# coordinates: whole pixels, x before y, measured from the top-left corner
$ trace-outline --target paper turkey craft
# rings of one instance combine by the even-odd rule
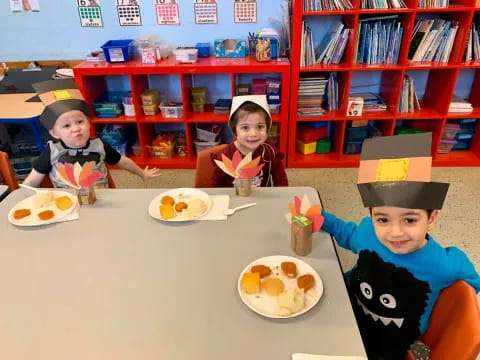
[[[56,169],[58,178],[66,185],[75,189],[87,188],[95,184],[96,181],[103,175],[101,171],[94,171],[94,167],[95,163],[93,161],[85,163],[82,167],[77,161],[74,165],[68,163],[60,164],[56,164]]]
[[[292,218],[298,215],[302,215],[311,220],[313,225],[312,232],[318,232],[323,224],[324,218],[321,214],[322,207],[320,204],[312,206],[308,198],[305,194],[302,199],[296,196],[294,198],[294,203],[289,203],[290,212],[285,215],[289,223],[292,223]]]
[[[222,154],[222,161],[218,160],[214,160],[218,167],[226,173],[231,176],[235,178],[246,179],[255,177],[260,171],[265,164],[258,165],[260,160],[260,156],[252,160],[252,152],[248,153],[243,159],[238,149],[230,160],[225,154]]]

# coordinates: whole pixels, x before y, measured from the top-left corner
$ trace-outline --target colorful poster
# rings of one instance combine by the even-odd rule
[[[195,0],[194,6],[195,16],[195,24],[217,24],[218,20],[216,0]]]
[[[103,22],[101,12],[100,4],[100,0],[77,0],[78,12],[79,12],[80,22],[82,27],[103,27]]]
[[[235,0],[234,5],[234,23],[257,23],[257,5],[256,0]]]
[[[38,12],[40,11],[39,4],[38,0],[10,0],[10,8],[12,12]]]
[[[140,3],[139,5],[140,0],[117,0],[117,10],[119,21],[120,26],[141,26]]]
[[[178,5],[175,0],[156,0],[155,6],[156,8],[157,21],[158,25],[179,25],[180,23],[179,18],[179,14]]]

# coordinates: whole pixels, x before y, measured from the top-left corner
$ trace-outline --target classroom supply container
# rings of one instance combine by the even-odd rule
[[[296,140],[296,148],[297,152],[301,153],[305,155],[315,153],[316,147],[316,143],[315,141],[310,143],[303,143],[302,141],[298,140]]]
[[[120,116],[123,112],[123,107],[122,103],[123,97],[128,94],[124,92],[108,92],[103,94],[93,102],[95,112],[98,117],[107,118],[114,118]]]
[[[198,51],[198,57],[209,57],[210,55],[210,43],[197,43],[195,47]]]
[[[193,63],[197,62],[198,52],[199,51],[195,48],[178,48],[173,51],[176,61],[177,61],[181,63]]]
[[[358,140],[354,141],[350,140],[351,141],[346,141],[344,145],[344,154],[357,154],[361,153],[362,146],[363,142],[363,140]]]
[[[444,128],[444,130],[442,136],[443,139],[455,139],[455,137],[457,133],[460,129],[460,125],[459,124],[447,123]]]
[[[328,153],[331,151],[331,141],[327,138],[323,138],[325,139],[321,139],[317,140],[316,145],[316,153],[321,153],[319,154]]]
[[[110,40],[101,46],[105,56],[105,60],[110,63],[119,62],[128,62],[132,53],[133,49],[133,39],[126,39],[124,40]]]
[[[159,107],[160,109],[164,118],[179,118],[183,116],[183,108],[182,104],[170,104],[165,106],[161,105]]]
[[[447,153],[451,151],[453,147],[457,142],[456,140],[442,139],[440,142],[440,147],[439,145],[438,153]]]
[[[157,114],[159,111],[158,105],[157,104],[154,104],[150,105],[142,105],[143,110],[144,114],[145,115],[149,116]]]
[[[197,123],[196,128],[196,134],[197,140],[208,142],[213,142],[217,141],[221,133],[223,126],[222,124],[211,124]]]
[[[196,153],[198,154],[199,152],[215,146],[219,145],[220,141],[210,141],[210,142],[195,140],[194,142]]]

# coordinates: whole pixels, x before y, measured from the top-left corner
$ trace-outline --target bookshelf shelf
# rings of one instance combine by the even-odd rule
[[[141,166],[155,166],[161,168],[194,168],[196,164],[195,144],[197,123],[221,123],[225,129],[229,114],[216,114],[212,111],[200,112],[193,112],[190,96],[192,86],[205,86],[207,90],[207,103],[213,103],[219,98],[230,98],[236,94],[238,84],[248,83],[255,78],[275,77],[281,81],[280,88],[281,93],[280,113],[272,115],[273,122],[278,125],[278,146],[281,152],[287,153],[290,76],[290,61],[278,59],[267,62],[257,62],[254,57],[236,58],[199,58],[196,64],[178,64],[172,56],[162,62],[151,65],[142,64],[139,59],[134,59],[126,63],[84,62],[74,68],[75,79],[78,87],[88,103],[92,105],[92,114],[94,101],[104,93],[114,91],[131,92],[136,116],[129,117],[122,115],[116,118],[91,118],[93,136],[106,124],[124,124],[135,129],[139,140],[140,155],[129,156]],[[149,147],[157,132],[159,127],[185,132],[188,156],[175,155],[170,159],[160,159],[150,156]],[[161,113],[149,116],[143,114],[140,93],[149,88],[156,89],[169,101],[181,102],[183,106],[183,116],[178,118],[164,118]]]
[[[404,127],[432,132],[432,156],[434,166],[480,166],[480,61],[464,61],[466,46],[472,22],[476,16],[480,16],[480,6],[476,6],[476,0],[450,0],[450,6],[446,8],[418,8],[418,0],[405,0],[407,8],[397,9],[360,9],[361,0],[352,0],[353,9],[345,11],[303,11],[305,0],[292,0],[292,43],[290,109],[287,159],[288,167],[356,167],[359,163],[359,154],[346,153],[347,144],[353,140],[347,138],[348,129],[352,126],[352,120],[369,120],[370,126],[374,126],[384,136],[395,134],[400,127]],[[376,17],[387,17],[398,14],[397,21],[401,23],[403,30],[397,64],[375,64],[369,65],[356,63],[356,41],[360,37],[359,26],[365,18]],[[424,19],[442,19],[458,25],[449,59],[447,63],[409,61],[409,52],[416,22]],[[324,36],[333,30],[331,25],[336,21],[342,22],[346,28],[352,29],[343,57],[339,64],[315,64],[301,67],[302,33],[304,21],[311,30],[316,48]],[[309,116],[301,116],[297,114],[299,94],[298,87],[300,78],[320,76],[327,76],[332,73],[336,73],[338,78],[338,109],[321,115]],[[297,151],[296,144],[299,126],[324,121],[329,127],[329,137],[331,141],[331,151],[326,154],[311,154],[305,155]],[[446,123],[459,121],[463,119],[477,119],[476,131],[467,150],[453,150],[446,154],[438,153]],[[387,110],[378,112],[364,111],[360,117],[347,117],[348,98],[353,94],[371,92],[378,94],[384,99]],[[403,79],[407,75],[412,79],[422,108],[411,113],[399,112],[398,108],[402,95]],[[472,104],[473,111],[466,113],[449,112],[449,105],[454,96],[459,96]],[[362,89],[362,81],[370,81]]]

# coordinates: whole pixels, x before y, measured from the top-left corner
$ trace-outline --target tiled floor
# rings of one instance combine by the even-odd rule
[[[480,267],[480,242],[478,236],[480,225],[480,168],[476,167],[466,168],[451,168],[433,168],[432,177],[433,181],[446,182],[451,184],[444,207],[436,226],[431,233],[441,245],[454,245],[466,252],[479,271]],[[340,217],[356,222],[368,214],[367,210],[362,206],[360,197],[356,187],[357,168],[348,168],[346,169],[287,169],[289,180],[291,186],[312,186],[318,189],[325,208]],[[163,169],[160,176],[147,184],[148,187],[169,188],[193,186],[194,170],[167,170]],[[113,170],[112,174],[116,183],[117,187],[143,187],[144,185],[138,177],[122,170]],[[339,249],[342,265],[347,270],[355,261],[355,256],[343,249]]]

